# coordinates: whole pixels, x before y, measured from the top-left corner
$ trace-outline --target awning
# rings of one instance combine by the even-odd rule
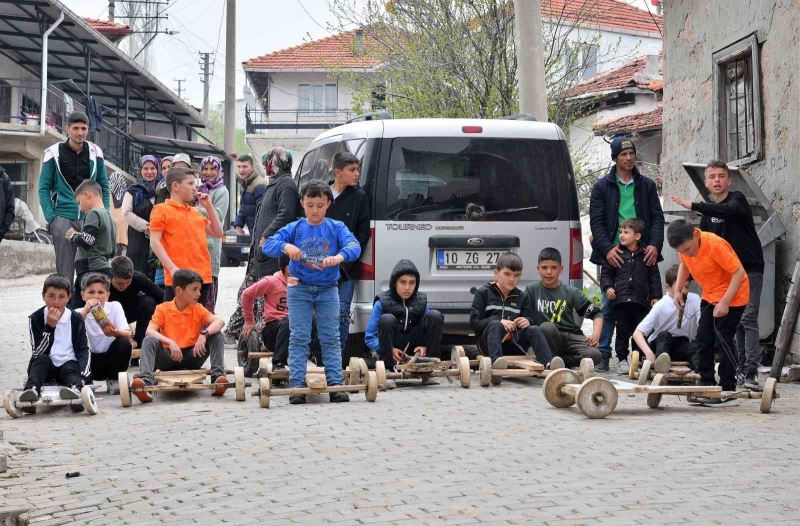
[[[161,157],[178,153],[185,153],[194,158],[199,158],[212,155],[218,157],[223,161],[228,160],[223,150],[212,144],[174,139],[165,137],[161,137],[146,135],[133,135],[131,139],[143,146],[146,152]]]

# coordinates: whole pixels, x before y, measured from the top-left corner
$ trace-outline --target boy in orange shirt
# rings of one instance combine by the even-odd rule
[[[173,275],[179,269],[189,269],[198,273],[202,280],[200,303],[213,311],[211,299],[212,280],[211,259],[207,245],[206,235],[217,238],[223,238],[223,231],[220,221],[215,212],[212,201],[207,194],[197,192],[195,182],[195,174],[194,170],[173,166],[166,178],[166,184],[170,191],[170,198],[153,208],[150,219],[150,242],[151,248],[160,261],[164,270],[165,293],[164,300],[169,301],[175,297],[173,286]],[[196,197],[208,214],[208,218],[204,217],[192,204]]]
[[[701,298],[701,311],[696,341],[699,370],[702,385],[714,385],[714,351],[720,354],[719,377],[723,391],[735,391],[737,360],[734,341],[735,332],[749,298],[749,280],[736,254],[728,242],[715,234],[694,228],[684,220],[676,220],[669,224],[667,231],[668,243],[679,252],[681,262],[675,284],[675,290],[682,290],[690,274],[703,290]],[[699,400],[705,404],[724,403],[719,397]],[[682,295],[677,294],[674,299],[676,306],[682,309],[684,302]]]
[[[140,377],[134,379],[131,385],[137,387],[155,384],[154,370],[189,370],[201,368],[208,356],[211,362],[211,382],[217,385],[211,395],[222,396],[228,385],[224,364],[224,339],[220,332],[225,324],[222,318],[214,315],[198,303],[201,294],[202,280],[201,276],[192,270],[178,269],[172,277],[175,294],[174,299],[157,306],[149,325],[142,346],[140,361]],[[144,391],[134,391],[139,400],[144,403],[152,401],[151,393]]]

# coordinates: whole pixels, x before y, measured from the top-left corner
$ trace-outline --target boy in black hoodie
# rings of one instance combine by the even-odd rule
[[[494,272],[496,279],[482,286],[475,292],[470,312],[470,325],[476,335],[480,350],[495,363],[505,355],[526,355],[528,347],[533,347],[537,361],[549,368],[552,357],[552,353],[541,329],[533,324],[534,313],[530,299],[526,293],[517,287],[522,275],[523,262],[517,254],[507,252],[499,255]]]
[[[428,309],[426,294],[418,291],[420,282],[419,272],[411,260],[402,259],[395,265],[390,278],[390,288],[376,297],[370,319],[366,331],[365,338],[367,347],[381,359],[389,371],[394,370],[395,364],[405,362],[408,356],[418,355],[436,358],[440,357],[439,345],[441,341],[444,318],[440,311]]]
[[[327,212],[326,217],[343,222],[352,233],[359,243],[362,255],[370,238],[370,217],[369,198],[363,189],[359,186],[360,168],[360,161],[356,156],[348,152],[340,152],[335,154],[332,161],[333,181],[330,186],[334,198]],[[343,363],[347,363],[346,345],[349,333],[349,327],[351,320],[350,310],[352,301],[359,262],[355,261],[351,263],[343,263],[340,267],[340,278],[338,283],[339,303],[340,342],[342,351]]]
[[[79,399],[81,386],[91,377],[89,347],[83,318],[80,313],[66,308],[70,298],[71,284],[66,278],[58,274],[52,274],[45,279],[42,295],[45,305],[29,316],[29,331],[31,339],[32,353],[27,372],[28,378],[18,400],[26,402],[34,402],[40,398],[42,384],[53,378],[61,387],[59,394],[62,399]]]
[[[611,310],[616,329],[615,351],[619,360],[618,374],[627,374],[629,367],[627,359],[631,338],[635,329],[662,295],[661,279],[657,265],[648,266],[645,261],[645,250],[640,244],[645,224],[642,219],[626,219],[620,224],[620,256],[623,262],[618,269],[607,262],[603,262],[600,280],[601,288],[611,303]]]

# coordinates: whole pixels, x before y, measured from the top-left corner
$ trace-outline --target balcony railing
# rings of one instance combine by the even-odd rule
[[[245,107],[247,134],[264,133],[264,130],[301,130],[305,129],[312,130],[317,129],[321,130],[334,127],[343,124],[353,116],[352,110],[336,109],[290,110],[265,110]]]

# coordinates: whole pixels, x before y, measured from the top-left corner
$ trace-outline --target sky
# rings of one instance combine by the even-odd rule
[[[201,107],[203,92],[198,53],[217,51],[209,97],[211,109],[224,99],[225,29],[225,0],[170,0],[165,13],[170,17],[162,22],[167,30],[178,31],[176,35],[159,34],[152,44],[154,64],[151,72],[164,84],[176,92],[178,83],[173,79],[185,79],[183,98],[196,107]],[[328,10],[328,0],[237,0],[236,97],[241,99],[245,78],[240,62],[274,51],[331,35],[326,28],[337,21]],[[108,0],[60,0],[72,11],[83,17],[108,19]],[[127,51],[125,42],[120,46]]]

